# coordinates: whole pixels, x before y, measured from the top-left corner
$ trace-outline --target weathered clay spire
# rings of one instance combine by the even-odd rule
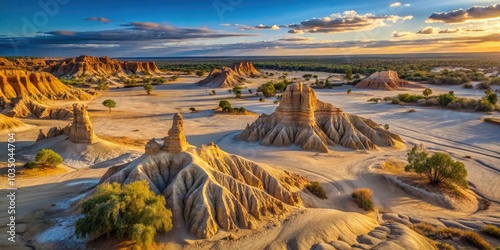
[[[87,110],[87,107],[84,105],[73,104],[73,114],[74,118],[69,134],[69,138],[71,142],[78,143],[94,143],[98,141],[98,137],[94,133]]]
[[[186,140],[184,132],[183,123],[183,118],[180,113],[176,113],[173,118],[173,122],[171,127],[168,132],[168,136],[164,138],[164,144],[161,150],[171,153],[178,153],[183,151],[187,149],[189,145]]]

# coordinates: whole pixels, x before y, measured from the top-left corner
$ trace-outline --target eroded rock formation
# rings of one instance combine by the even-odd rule
[[[139,180],[147,180],[153,192],[164,195],[167,199],[167,206],[173,211],[174,225],[181,228],[186,225],[195,236],[201,238],[207,238],[212,236],[222,229],[230,231],[240,228],[257,228],[257,221],[269,215],[280,215],[288,212],[291,206],[300,206],[302,202],[297,192],[307,182],[304,178],[294,174],[274,169],[225,152],[212,143],[198,147],[190,146],[186,143],[184,138],[182,116],[176,113],[173,124],[162,146],[155,140],[151,140],[146,147],[146,154],[130,164],[112,168],[101,178],[101,183],[127,183]]]
[[[237,136],[238,139],[253,142],[260,141],[263,145],[284,146],[296,144],[307,150],[323,152],[328,152],[328,146],[338,145],[354,149],[375,149],[379,146],[394,146],[402,141],[399,136],[386,131],[373,121],[351,114],[343,113],[342,109],[335,107],[331,104],[317,100],[314,90],[304,83],[293,83],[287,87],[282,97],[281,103],[271,115],[262,115]]]
[[[13,99],[7,107],[12,107],[5,112],[7,116],[14,117],[24,118],[28,117],[32,117],[44,119],[54,119],[63,120],[71,118],[73,115],[71,110],[64,108],[52,107],[42,104],[31,97],[26,95],[24,95],[17,98]]]
[[[50,128],[46,135],[40,128],[37,141],[53,138],[62,135],[67,135],[70,141],[74,143],[82,143],[91,144],[96,143],[99,139],[94,133],[90,119],[88,114],[87,107],[84,105],[73,104],[73,122],[64,127],[54,127]]]
[[[18,120],[14,118],[8,117],[2,114],[0,114],[0,130],[9,129],[23,125],[23,123]]]
[[[84,75],[89,76],[101,76],[99,75],[109,76],[113,75],[144,74],[144,73],[153,75],[161,73],[154,62],[124,62],[104,57],[81,56],[74,58],[67,58],[62,60],[54,61],[46,67],[43,70],[52,74],[58,77],[72,77]]]
[[[410,83],[407,81],[400,79],[397,72],[391,70],[387,71],[376,72],[361,81],[354,86],[357,88],[371,89],[388,90],[397,90],[403,88],[422,88],[424,87],[418,84]]]
[[[206,78],[202,80],[197,83],[198,85],[207,87],[216,88],[231,88],[237,86],[244,85],[245,81],[246,81],[245,77],[257,77],[261,75],[261,73],[255,69],[251,62],[238,62],[240,63],[235,63],[230,67],[223,67],[220,69],[213,69]]]
[[[241,76],[252,77],[257,77],[261,75],[261,73],[257,70],[255,68],[252,62],[238,62],[232,64],[231,69]]]

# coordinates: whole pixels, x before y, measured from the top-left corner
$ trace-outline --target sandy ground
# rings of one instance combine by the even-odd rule
[[[153,95],[146,95],[142,87],[114,89],[103,93],[94,100],[86,101],[95,132],[99,136],[132,147],[143,150],[137,146],[153,137],[160,138],[166,136],[174,112],[183,112],[187,141],[195,146],[215,141],[223,150],[278,168],[295,172],[322,183],[329,198],[325,200],[306,197],[305,202],[309,207],[332,208],[344,211],[361,211],[351,202],[350,193],[354,188],[367,187],[373,189],[375,202],[380,211],[405,215],[415,220],[431,221],[435,223],[448,223],[462,220],[500,223],[498,215],[500,211],[500,129],[498,125],[482,122],[480,118],[489,117],[500,118],[498,111],[492,114],[453,111],[428,107],[401,106],[382,103],[376,104],[367,102],[369,98],[391,96],[406,92],[418,92],[422,90],[394,91],[360,90],[347,86],[316,91],[319,99],[343,108],[344,112],[352,113],[371,119],[381,124],[389,124],[391,131],[400,135],[409,147],[424,142],[429,150],[447,152],[466,164],[471,189],[479,195],[493,201],[490,210],[471,213],[448,210],[412,197],[389,183],[381,176],[370,171],[373,166],[389,159],[406,159],[406,150],[355,151],[336,146],[327,155],[304,151],[297,147],[275,148],[233,140],[234,136],[257,117],[253,115],[229,115],[213,114],[220,100],[228,99],[234,107],[243,107],[255,113],[272,113],[278,104],[273,104],[274,98],[269,98],[264,102],[259,102],[257,97],[244,90],[244,99],[236,99],[225,89],[216,89],[217,95],[207,95],[212,89],[201,88],[193,84],[202,78],[194,76],[182,76],[177,81],[154,87]],[[68,169],[68,173],[54,176],[31,178],[17,177],[17,204],[16,219],[21,226],[17,233],[22,233],[23,229],[35,222],[25,220],[34,210],[55,207],[68,208],[70,203],[95,184],[105,172],[105,168]],[[31,144],[36,138],[40,128],[46,130],[53,125],[64,126],[70,121],[19,119],[27,125],[16,129],[16,146],[18,150]],[[429,86],[437,94],[453,90],[457,96],[479,98],[483,95],[482,91],[451,86]],[[0,224],[5,225],[8,220],[6,199],[0,198]],[[118,105],[110,113],[101,103],[106,99],[114,99]],[[278,76],[267,79],[252,79],[253,83],[246,85],[254,91],[259,85]],[[7,130],[0,133],[0,148],[6,148]],[[249,237],[249,242],[258,240],[273,240],[263,232],[259,237]],[[5,152],[0,157],[0,167],[6,167],[7,156]],[[289,72],[289,78],[299,77],[308,72]],[[0,248],[10,246],[5,237],[0,238]],[[71,102],[53,102],[54,105],[68,106]],[[320,79],[333,74],[316,72]],[[195,107],[199,112],[190,114],[189,107]],[[348,88],[354,91],[349,95],[345,94]],[[411,107],[418,111],[411,113],[407,112]],[[165,239],[176,238],[171,233]],[[0,228],[3,235],[6,230],[5,226]],[[2,188],[1,197],[5,197],[6,193]],[[18,241],[18,247],[26,244]],[[471,160],[463,157],[471,155]],[[334,81],[341,79],[336,75]]]

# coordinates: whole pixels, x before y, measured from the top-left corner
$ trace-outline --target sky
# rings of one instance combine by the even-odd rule
[[[356,0],[344,1],[322,0],[311,1],[299,0],[189,0],[179,1],[157,0],[122,0],[118,1],[92,0],[1,0],[0,5],[0,55],[6,56],[71,57],[82,55],[119,57],[173,57],[196,56],[274,56],[297,55],[326,55],[465,52],[500,52],[500,2],[485,0],[389,0]]]

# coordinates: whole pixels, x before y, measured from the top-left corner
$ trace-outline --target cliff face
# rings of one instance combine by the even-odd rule
[[[353,149],[375,149],[379,146],[393,146],[402,141],[400,137],[383,129],[370,119],[366,119],[355,115],[343,113],[341,109],[317,100],[314,90],[304,83],[293,83],[287,87],[282,97],[282,101],[273,114],[260,117],[237,136],[238,139],[253,142],[260,141],[263,145],[286,146],[296,144],[307,150],[323,152],[328,152],[328,147],[338,144]]]
[[[87,100],[92,98],[92,95],[80,89],[68,86],[60,82],[59,79],[48,73],[42,72],[32,72],[21,69],[10,69],[2,68],[0,71],[0,109],[9,116],[14,117],[24,117],[33,116],[39,118],[64,119],[71,116],[71,111],[59,108],[53,108],[42,104],[42,100]]]
[[[146,73],[154,75],[161,73],[154,62],[124,62],[106,57],[101,57],[82,56],[74,58],[69,58],[53,62],[42,70],[59,77],[72,77],[84,75],[89,76],[96,76],[103,75],[107,76],[125,74],[141,74]]]
[[[244,85],[245,77],[258,77],[262,74],[256,70],[251,62],[238,62],[240,63],[235,63],[230,67],[223,67],[220,69],[213,69],[206,78],[196,83],[201,86],[216,88],[231,88],[237,86]]]
[[[153,140],[146,145],[146,155],[125,166],[110,168],[102,178],[100,183],[127,183],[139,180],[147,180],[155,193],[164,195],[167,199],[167,205],[173,212],[174,224],[178,228],[187,227],[196,237],[203,238],[211,237],[221,229],[232,231],[239,228],[248,229],[253,229],[257,227],[257,220],[263,219],[267,216],[283,214],[289,211],[290,206],[301,206],[302,202],[297,192],[307,183],[306,179],[297,175],[255,163],[238,156],[228,154],[212,143],[198,147],[189,146],[185,139],[181,114],[176,114],[168,137],[164,138],[163,145]]]
[[[374,73],[370,76],[364,79],[354,86],[357,88],[371,89],[388,90],[397,90],[401,88],[423,88],[423,86],[416,84],[410,83],[407,81],[400,79],[396,71],[388,70],[390,71],[383,71]]]

